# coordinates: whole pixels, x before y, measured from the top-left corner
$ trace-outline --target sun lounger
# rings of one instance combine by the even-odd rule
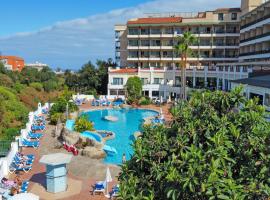
[[[22,193],[26,193],[28,189],[29,183],[29,181],[23,181],[20,192]]]
[[[22,146],[26,147],[30,147],[37,148],[40,146],[40,142],[38,141],[29,141],[25,139],[23,139],[22,144]]]
[[[45,125],[37,126],[39,125],[32,125],[31,129],[35,131],[42,130],[46,129],[45,128]]]
[[[96,184],[94,186],[93,195],[97,194],[96,193],[100,194],[101,193],[105,194],[105,182],[101,181],[100,182],[96,182]]]
[[[21,159],[16,156],[15,156],[12,161],[15,165],[21,164],[22,163],[26,163],[26,165],[32,165],[34,160],[30,159],[29,160],[25,160]]]
[[[38,133],[37,133],[29,132],[27,137],[30,139],[39,139],[44,136],[42,135],[44,134]]]
[[[9,172],[12,173],[16,172],[17,171],[23,171],[27,173],[32,169],[32,168],[31,164],[30,166],[21,166],[15,165],[13,162],[9,168]]]

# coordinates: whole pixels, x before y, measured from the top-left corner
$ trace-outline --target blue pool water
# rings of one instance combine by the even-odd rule
[[[128,161],[133,153],[132,142],[133,144],[133,133],[140,130],[140,127],[142,123],[144,118],[157,115],[158,113],[154,111],[149,110],[135,109],[108,109],[106,110],[100,110],[85,112],[84,114],[90,121],[94,122],[94,128],[97,130],[104,130],[111,131],[115,133],[115,138],[106,142],[106,144],[116,149],[118,153],[113,155],[107,155],[103,162],[114,164],[122,164],[122,156],[124,152]],[[116,116],[118,119],[118,121],[114,122],[107,121],[103,119],[106,115]]]
[[[81,133],[81,136],[91,139],[96,141],[101,142],[102,140],[101,136],[97,135],[97,133],[93,133],[89,131],[84,131],[86,132]]]
[[[67,120],[66,123],[66,128],[71,131],[73,131],[74,130],[75,120]]]

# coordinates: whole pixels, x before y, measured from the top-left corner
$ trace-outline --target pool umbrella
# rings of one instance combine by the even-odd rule
[[[160,109],[160,115],[164,114],[163,113],[163,111],[161,107]]]
[[[106,176],[105,183],[106,181],[106,190],[107,192],[106,193],[108,194],[104,195],[108,198],[110,198],[109,191],[108,190],[109,182],[112,182],[112,179],[111,174],[109,168],[110,167],[107,167]]]
[[[22,193],[18,194],[12,197],[10,200],[39,200],[39,196],[35,195],[31,193]]]

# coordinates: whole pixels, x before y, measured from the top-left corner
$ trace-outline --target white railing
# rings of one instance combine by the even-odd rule
[[[29,113],[28,121],[26,124],[26,128],[21,130],[21,134],[15,138],[17,140],[11,143],[11,147],[6,157],[1,158],[0,161],[0,180],[4,177],[6,177],[9,173],[9,167],[11,164],[14,157],[18,151],[19,149],[21,139],[26,138],[30,130],[31,132],[31,127],[34,121],[34,116],[42,114],[42,110],[44,109],[48,109],[49,108],[49,104],[47,103],[42,107],[40,103],[38,104],[38,108],[36,111],[32,112]]]

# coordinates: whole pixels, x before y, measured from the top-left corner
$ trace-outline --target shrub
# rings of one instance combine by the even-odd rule
[[[175,107],[171,111],[173,118],[172,126],[168,128],[164,126],[145,126],[143,132],[141,139],[135,141],[134,148],[134,154],[131,159],[122,165],[122,172],[119,177],[120,183],[120,197],[125,200],[140,199],[171,200],[175,199],[190,200],[220,199],[243,200],[261,200],[269,198],[270,190],[269,170],[270,160],[270,150],[269,146],[270,136],[270,125],[264,117],[265,113],[263,106],[258,105],[258,102],[253,100],[246,100],[239,89],[226,93],[221,91],[209,92],[203,92],[194,94],[188,102],[182,101]]]
[[[151,104],[151,99],[148,97],[143,96],[145,97],[141,97],[139,101],[139,105],[147,105]]]
[[[34,88],[38,91],[42,91],[43,87],[43,85],[42,84],[37,82],[33,82],[32,84],[31,82],[29,86]]]
[[[77,118],[75,124],[75,131],[79,132],[90,131],[94,130],[93,125],[93,123],[88,120],[85,116],[80,116],[82,117]]]
[[[24,90],[26,86],[22,84],[21,84],[18,82],[16,82],[13,87],[14,90],[18,93],[19,93],[23,90]]]
[[[57,89],[58,85],[58,83],[57,82],[52,80],[49,80],[43,83],[43,87],[46,92],[49,92]]]
[[[50,116],[50,122],[52,125],[56,125],[59,119],[62,123],[63,122],[66,120],[65,114],[61,113],[54,113],[54,114]]]
[[[140,98],[142,91],[142,83],[139,77],[136,76],[128,78],[127,82],[125,87],[126,87],[128,99],[127,103],[128,102],[130,104],[134,103],[138,103],[138,99]]]

